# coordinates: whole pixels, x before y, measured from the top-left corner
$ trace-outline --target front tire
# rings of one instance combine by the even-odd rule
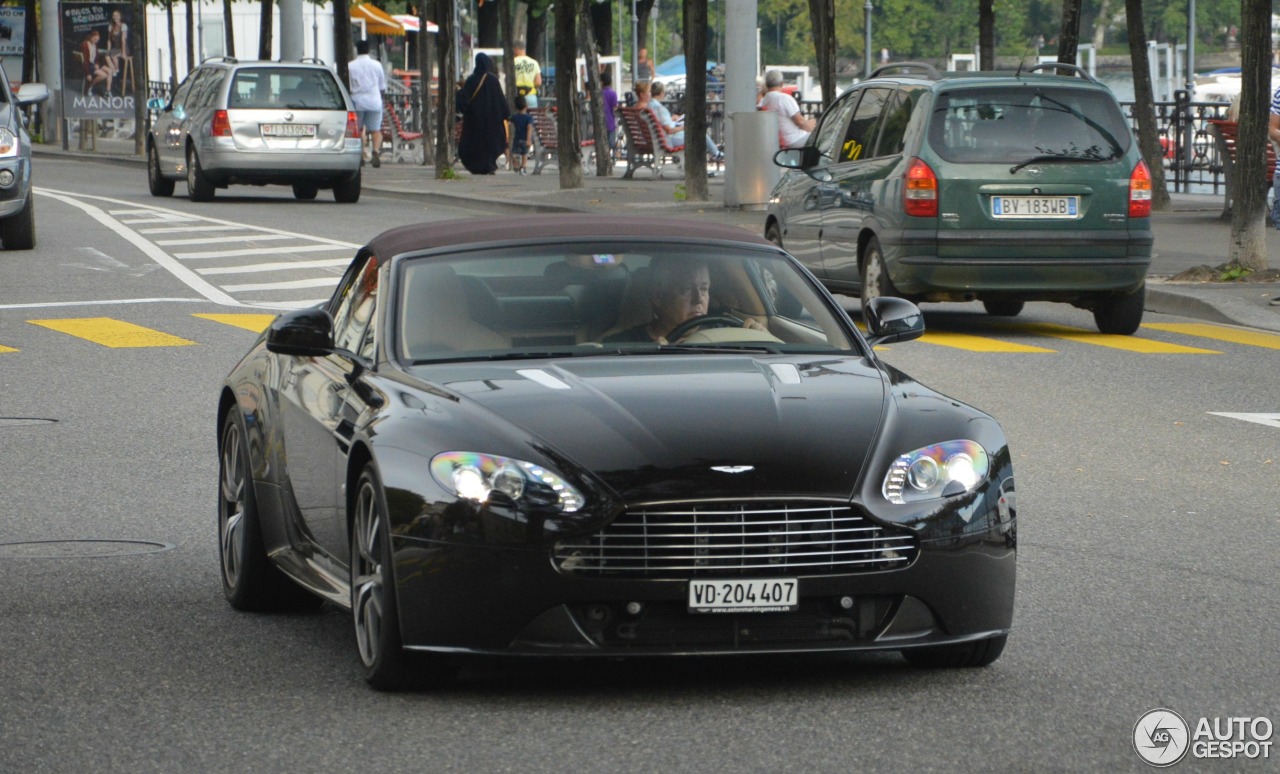
[[[238,408],[232,408],[224,422],[220,448],[218,524],[222,583],[225,596],[233,608],[244,611],[284,610],[289,611],[315,610],[322,601],[299,587],[271,563],[265,549],[252,481],[252,472],[243,418]]]
[[[164,177],[161,171],[157,148],[153,145],[149,150],[148,157],[148,181],[150,193],[156,197],[170,197],[175,191],[175,181]]]
[[[200,164],[195,148],[190,146],[187,153],[187,182],[189,198],[194,202],[205,202],[213,200],[215,193],[215,187],[205,174]]]
[[[404,651],[399,625],[397,601],[385,497],[375,470],[370,464],[361,474],[355,496],[350,541],[350,576],[351,604],[357,648],[368,684],[375,689],[385,691],[423,688],[441,684],[456,676],[456,665],[445,656]]]
[[[1134,293],[1122,296],[1110,296],[1099,301],[1093,311],[1096,325],[1102,333],[1121,335],[1130,335],[1136,332],[1141,323],[1145,305],[1145,283]]]
[[[338,203],[354,203],[358,202],[361,194],[361,173],[358,171],[353,177],[336,185],[333,190],[334,199]]]
[[[34,248],[36,243],[34,212],[34,194],[29,192],[24,206],[19,212],[0,221],[0,242],[5,250],[29,250]]]
[[[905,659],[913,666],[920,668],[969,668],[989,666],[999,658],[1007,641],[1007,634],[996,637],[962,644],[905,649],[901,651]]]
[[[861,269],[861,289],[860,294],[862,317],[864,321],[868,319],[867,308],[871,301],[878,297],[898,296],[899,294],[893,286],[884,263],[883,253],[877,238],[872,237],[865,247]]]

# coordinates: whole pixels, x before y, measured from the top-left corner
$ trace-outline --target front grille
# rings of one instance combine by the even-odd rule
[[[766,576],[861,572],[901,568],[913,562],[919,547],[913,534],[877,525],[844,503],[745,501],[634,506],[596,534],[560,540],[554,548],[554,558],[561,571],[582,575],[675,578],[694,576]]]

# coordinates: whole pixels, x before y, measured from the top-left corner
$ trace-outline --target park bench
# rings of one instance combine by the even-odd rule
[[[534,117],[534,146],[530,148],[530,155],[534,161],[533,174],[540,174],[542,168],[549,165],[558,164],[558,131],[555,107],[530,109],[529,113]],[[582,139],[579,145],[584,149],[589,149],[594,152],[595,139]],[[584,156],[584,163],[590,163],[591,155],[587,152]]]
[[[663,172],[668,165],[679,166],[685,146],[673,144],[665,130],[660,126],[654,113],[650,109],[641,107],[620,107],[618,111],[626,131],[627,167],[622,178],[632,178],[636,170],[642,167],[647,167],[658,177],[664,177]]]
[[[1208,128],[1214,139],[1222,165],[1225,183],[1224,218],[1230,214],[1235,195],[1234,191],[1236,179],[1235,168],[1237,162],[1238,122],[1218,119],[1208,119]],[[1269,140],[1266,145],[1266,156],[1267,172],[1265,180],[1267,190],[1271,187],[1277,160],[1274,146]]]
[[[384,105],[384,119],[389,117],[391,126],[386,128],[384,120],[384,141],[389,139],[391,143],[393,161],[402,161],[402,156],[407,156],[411,163],[422,164],[425,151],[423,140],[424,132],[410,131],[405,129],[395,105],[388,101]]]

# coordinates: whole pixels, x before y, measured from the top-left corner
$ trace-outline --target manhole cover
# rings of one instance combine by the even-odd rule
[[[57,423],[56,419],[20,417],[0,417],[0,427],[5,427],[26,426]]]
[[[123,556],[156,553],[174,549],[174,545],[160,542],[135,540],[85,539],[75,540],[55,540],[0,543],[0,558],[89,558]]]

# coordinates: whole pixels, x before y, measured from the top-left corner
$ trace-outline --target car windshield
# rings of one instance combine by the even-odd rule
[[[346,104],[336,80],[327,70],[312,68],[265,67],[261,68],[243,68],[236,71],[228,100],[231,109],[304,109],[345,110]]]
[[[786,257],[768,249],[633,242],[541,245],[410,259],[400,263],[394,344],[398,356],[407,363],[641,354],[736,353],[768,354],[861,352],[859,341],[808,277]]]
[[[1057,158],[1092,161],[1109,161],[1121,158],[1131,143],[1130,130],[1113,98],[1100,90],[1036,85],[1026,85],[1017,87],[956,89],[940,94],[934,106],[929,131],[931,145],[946,161],[980,163],[1016,163]]]

